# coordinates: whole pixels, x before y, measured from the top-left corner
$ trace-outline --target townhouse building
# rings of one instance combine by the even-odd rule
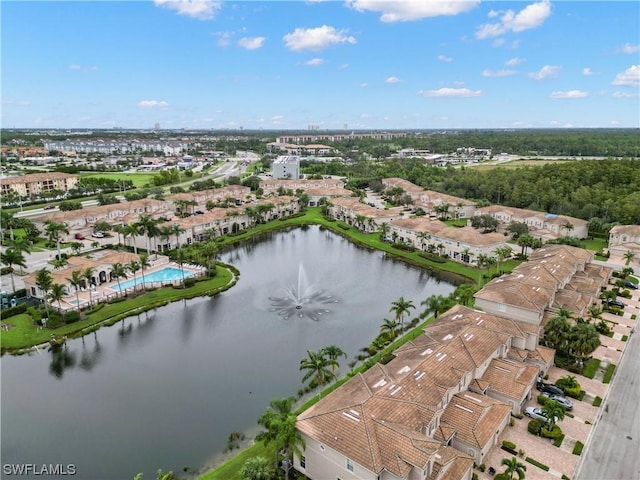
[[[570,236],[582,239],[588,237],[588,222],[584,220],[563,215],[559,215],[512,207],[507,207],[499,205],[491,205],[493,206],[482,207],[475,210],[475,215],[489,215],[499,221],[499,228],[502,232],[512,222],[525,223],[529,228],[531,235],[542,240],[546,240],[558,238],[564,236]]]
[[[613,255],[622,257],[629,251],[634,254],[633,263],[637,264],[640,260],[640,225],[617,225],[612,227],[609,234],[608,247],[610,254]]]
[[[177,215],[185,213],[193,213],[198,210],[205,210],[207,202],[218,202],[231,201],[237,205],[242,204],[251,197],[251,191],[250,187],[239,185],[229,185],[223,187],[199,191],[180,193],[168,196],[165,200],[166,204],[166,208]]]
[[[57,190],[61,191],[65,193],[76,187],[80,177],[76,175],[59,172],[49,172],[47,173],[38,173],[12,177],[0,178],[0,194],[4,196],[12,192],[22,197],[34,198],[42,194]]]
[[[401,207],[397,207],[386,209],[375,208],[361,202],[358,198],[352,197],[347,197],[343,198],[334,198],[328,211],[329,215],[336,219],[344,222],[357,228],[364,233],[372,233],[380,230],[382,223],[387,224],[393,220],[400,218],[405,213]]]

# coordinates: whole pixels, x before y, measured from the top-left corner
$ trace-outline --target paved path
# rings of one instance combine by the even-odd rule
[[[600,416],[581,456],[581,462],[577,467],[577,472],[574,478],[578,480],[633,480],[640,479],[640,415],[637,408],[640,403],[640,375],[638,371],[638,356],[640,352],[640,334],[636,333],[629,337],[622,359],[617,369],[608,393],[599,412]]]

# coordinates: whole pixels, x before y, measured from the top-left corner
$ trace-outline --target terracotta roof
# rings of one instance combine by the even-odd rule
[[[426,217],[417,217],[413,218],[402,218],[388,222],[392,225],[395,226],[416,232],[422,232],[431,234],[435,234],[449,228],[444,222],[436,219],[430,219]]]
[[[616,225],[610,229],[610,235],[619,235],[640,236],[640,225]]]
[[[78,176],[76,175],[59,172],[49,172],[45,173],[40,173],[28,174],[20,176],[8,177],[0,178],[0,184],[3,185],[18,184],[34,182],[40,182],[48,180],[59,180],[76,178],[77,180]]]
[[[493,359],[481,379],[489,383],[489,389],[517,400],[521,401],[530,390],[538,374],[538,368],[533,366],[502,359]]]

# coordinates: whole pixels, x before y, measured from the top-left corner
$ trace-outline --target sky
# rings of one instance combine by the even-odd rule
[[[613,128],[640,127],[640,1],[482,1],[478,0],[216,1],[205,0],[85,1],[1,1],[1,128],[153,128],[158,123],[162,129],[307,129],[311,125],[321,129],[423,129]]]

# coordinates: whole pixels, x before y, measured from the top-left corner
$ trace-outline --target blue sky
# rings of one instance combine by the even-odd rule
[[[152,128],[158,122],[162,128],[306,129],[309,124],[324,129],[391,129],[639,127],[640,123],[640,3],[633,1],[532,1],[526,2],[362,0],[334,1],[242,1],[236,2],[151,0],[147,1],[2,2],[2,103],[1,122],[3,128]]]

